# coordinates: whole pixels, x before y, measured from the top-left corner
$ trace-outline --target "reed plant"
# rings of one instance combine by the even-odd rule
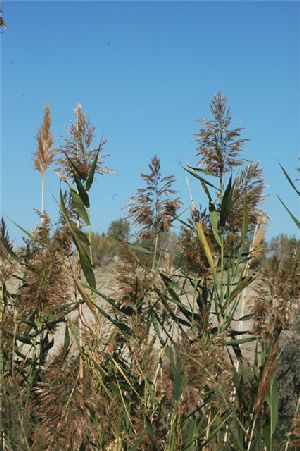
[[[150,174],[141,173],[141,177],[147,186],[140,188],[136,194],[130,198],[128,209],[128,215],[138,230],[138,239],[150,241],[153,248],[153,257],[152,270],[154,270],[159,262],[157,260],[157,254],[159,254],[159,240],[162,234],[169,231],[176,216],[176,213],[179,208],[181,203],[173,186],[175,181],[175,176],[162,176],[161,169],[160,159],[155,155],[149,164]]]
[[[299,298],[299,254],[294,252],[286,261],[275,258],[268,267],[260,268],[259,262],[267,219],[261,210],[264,184],[260,167],[254,162],[246,163],[242,156],[242,149],[247,140],[242,137],[242,129],[231,125],[232,119],[227,100],[219,91],[211,101],[212,119],[202,120],[200,132],[196,134],[198,162],[184,166],[185,172],[199,184],[199,196],[191,199],[188,216],[179,211],[181,204],[174,187],[174,176],[162,176],[159,157],[151,159],[148,173],[141,174],[145,184],[129,202],[129,216],[138,231],[135,243],[119,242],[120,252],[109,293],[99,287],[93,262],[90,211],[90,194],[96,175],[112,173],[103,164],[102,152],[105,142],[93,147],[94,130],[80,105],[75,108],[75,119],[55,161],[60,180],[59,223],[53,226],[43,207],[41,213],[43,220],[33,232],[26,231],[25,246],[16,252],[8,236],[5,222],[1,223],[1,448],[9,450],[143,450],[265,450],[290,449],[297,441],[297,416],[292,436],[279,437],[278,365],[283,334],[291,327]],[[182,226],[181,251],[185,258],[182,267],[173,265],[174,255],[161,248],[160,243],[175,221]],[[57,329],[64,330],[64,338],[58,343]]]

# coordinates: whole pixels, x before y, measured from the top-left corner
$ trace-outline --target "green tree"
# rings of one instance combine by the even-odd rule
[[[129,223],[126,219],[122,218],[117,220],[112,221],[108,229],[108,236],[111,237],[118,239],[122,241],[127,241],[129,240],[129,236],[130,228]]]
[[[267,254],[270,256],[275,256],[282,259],[286,259],[289,255],[291,253],[295,252],[295,251],[300,244],[300,241],[294,236],[289,236],[285,234],[281,234],[277,236],[272,238],[272,239],[268,245],[267,250]]]

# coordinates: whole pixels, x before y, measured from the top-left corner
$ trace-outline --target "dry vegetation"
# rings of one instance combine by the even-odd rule
[[[148,173],[142,175],[144,185],[129,201],[128,218],[138,228],[135,242],[128,243],[128,230],[123,237],[112,233],[112,239],[123,240],[118,249],[119,258],[111,291],[102,290],[96,282],[92,245],[98,236],[92,234],[89,195],[96,174],[112,174],[103,164],[105,140],[93,146],[94,131],[80,105],[75,108],[75,118],[64,144],[56,149],[50,129],[51,121],[49,106],[45,108],[44,121],[37,135],[37,150],[34,155],[34,166],[42,175],[41,222],[33,232],[27,232],[22,250],[15,250],[8,236],[5,221],[1,222],[1,425],[0,448],[4,450],[186,450],[299,450],[299,401],[291,404],[293,412],[283,426],[280,415],[280,358],[298,310],[299,294],[300,249],[298,243],[286,258],[275,257],[262,266],[260,258],[263,250],[265,216],[260,209],[264,187],[261,169],[255,161],[246,165],[242,155],[243,140],[241,127],[231,128],[231,114],[225,97],[218,91],[211,103],[212,120],[202,120],[200,132],[196,135],[198,162],[185,168],[186,172],[197,180],[207,199],[207,208],[198,208],[194,198],[187,218],[180,213],[181,203],[174,187],[174,176],[162,176],[160,161],[157,155],[151,160]],[[60,190],[60,222],[54,229],[46,213],[43,199],[45,172],[51,165],[58,174],[66,191]],[[175,220],[182,226],[179,242],[181,259],[174,256],[163,243]],[[251,301],[245,306],[245,291],[251,286]],[[62,345],[57,345],[57,330],[64,330]],[[298,194],[295,184],[283,169],[286,177]],[[18,282],[13,290],[10,284],[12,279]],[[299,220],[288,210],[297,225]]]

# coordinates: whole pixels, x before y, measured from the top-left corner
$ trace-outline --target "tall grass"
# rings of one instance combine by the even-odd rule
[[[261,170],[256,163],[243,164],[242,148],[246,141],[239,127],[231,127],[231,114],[225,97],[218,92],[211,102],[212,119],[201,122],[200,132],[196,135],[198,162],[185,166],[185,172],[199,183],[199,198],[205,196],[207,203],[198,208],[198,198],[192,199],[187,218],[179,211],[180,202],[173,187],[174,177],[162,175],[159,158],[154,157],[149,165],[150,173],[141,175],[146,184],[130,199],[129,217],[140,230],[136,243],[120,245],[120,257],[109,294],[98,287],[93,261],[90,215],[90,194],[96,174],[112,173],[103,164],[102,153],[104,142],[92,148],[94,131],[80,105],[76,108],[74,122],[56,160],[56,171],[60,177],[60,223],[53,229],[45,211],[41,212],[44,219],[33,232],[26,232],[25,247],[19,251],[14,250],[3,221],[1,231],[1,449],[59,450],[63,449],[78,450],[259,450],[290,449],[294,442],[288,436],[278,438],[278,396],[277,369],[282,333],[290,328],[299,294],[299,255],[298,250],[285,262],[275,257],[269,267],[259,268],[266,219],[259,207],[264,195]],[[182,226],[185,263],[183,269],[174,264],[174,255],[159,247],[164,233],[169,231],[176,220]],[[64,330],[63,343],[58,343],[57,329]]]

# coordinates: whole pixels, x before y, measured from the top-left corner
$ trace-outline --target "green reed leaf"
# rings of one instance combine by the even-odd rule
[[[298,196],[300,196],[300,192],[295,185],[293,181],[287,172],[281,164],[279,162],[279,165],[284,174],[287,179],[289,183],[295,191],[296,192]]]
[[[221,238],[218,231],[218,227],[219,223],[218,218],[218,212],[217,212],[214,204],[210,202],[209,206],[210,216],[210,220],[212,228],[213,233],[216,240],[220,247],[221,246],[222,246]]]
[[[188,167],[184,167],[184,170],[202,182],[206,185],[211,187],[219,191],[217,187],[213,184],[198,174],[193,170],[189,169]]]
[[[86,183],[86,190],[89,191],[93,183],[95,171],[96,171],[99,154],[101,147],[101,143],[98,149],[97,149],[95,157],[90,168],[90,169]]]
[[[88,213],[86,208],[81,198],[77,193],[75,190],[71,189],[71,194],[74,205],[79,216],[79,217],[83,219],[87,226],[88,225],[89,226],[90,225],[90,221]]]
[[[232,183],[232,178],[230,177],[229,181],[224,193],[221,204],[220,221],[220,226],[223,227],[225,226],[227,220],[229,215],[230,215],[232,208],[232,194],[233,190]]]
[[[67,158],[71,165],[73,169],[72,174],[80,197],[86,207],[89,208],[90,204],[89,203],[89,197],[86,190],[80,180],[84,178],[84,174],[81,173],[80,168],[76,166],[72,160],[68,157],[66,153],[65,154],[66,158]]]
[[[178,401],[180,400],[183,384],[183,375],[182,370],[179,364],[177,363],[173,368],[173,400]]]
[[[87,208],[91,207],[90,206],[89,198],[88,194],[76,173],[73,173],[74,178],[77,188],[79,195],[82,201]]]
[[[35,239],[32,233],[31,233],[26,229],[21,226],[14,221],[9,218],[8,218],[15,226],[31,239],[33,240]]]
[[[279,398],[278,385],[276,376],[273,376],[270,383],[270,386],[268,395],[267,400],[270,410],[270,433],[273,435],[275,431],[278,421],[278,412]]]
[[[279,197],[280,196],[277,196],[279,200],[283,206],[289,214],[292,219],[298,228],[300,229],[300,222],[289,209],[285,204]]]
[[[236,339],[230,340],[226,342],[226,345],[228,346],[241,345],[239,344],[249,343],[254,341],[258,339],[255,337],[248,337],[250,338]],[[241,335],[241,333],[238,334]]]
[[[135,251],[147,254],[152,254],[153,252],[152,250],[148,249],[141,245],[135,243],[131,243],[127,242],[126,244],[128,244],[131,249]]]
[[[72,229],[73,233],[77,236],[78,240],[80,240],[84,245],[88,247],[90,246],[90,242],[88,238],[88,237],[85,232],[84,232],[80,229],[72,222],[70,220],[70,226]]]
[[[23,263],[22,259],[12,250],[6,241],[7,240],[3,240],[5,239],[1,240],[1,244],[12,259],[21,264]]]
[[[243,219],[241,233],[241,238],[242,242],[246,237],[248,232],[248,212],[247,199],[247,195],[245,195],[243,199]]]
[[[192,170],[196,172],[200,172],[206,175],[213,177],[217,177],[217,175],[205,169],[197,167],[193,167],[193,166],[187,164],[187,167]]]
[[[65,205],[61,189],[60,190],[60,205],[62,213],[66,221],[69,226],[73,239],[75,245],[78,251],[81,265],[83,272],[90,287],[95,288],[96,286],[96,281],[94,273],[89,256],[79,237],[80,233],[82,233],[78,227],[70,221]]]

